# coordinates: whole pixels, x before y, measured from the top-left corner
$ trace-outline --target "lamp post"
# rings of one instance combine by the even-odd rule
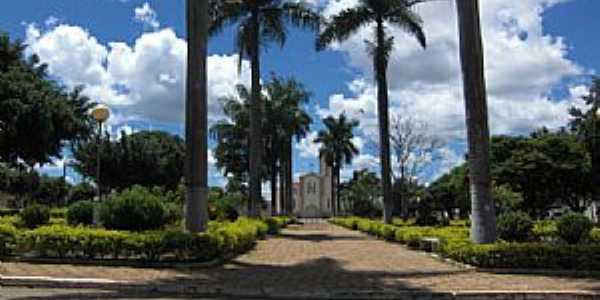
[[[100,104],[93,109],[91,113],[93,118],[98,122],[99,126],[97,141],[97,154],[96,177],[97,193],[98,201],[101,201],[101,187],[100,172],[101,168],[100,157],[101,159],[100,151],[100,147],[101,137],[103,129],[103,123],[107,121],[110,116],[110,110],[106,105]]]

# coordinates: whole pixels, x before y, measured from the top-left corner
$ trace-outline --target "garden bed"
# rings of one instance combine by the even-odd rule
[[[458,262],[482,268],[507,269],[517,268],[526,269],[600,270],[600,232],[597,228],[592,231],[589,243],[574,245],[569,245],[561,243],[539,242],[517,243],[500,242],[489,245],[475,245],[469,241],[469,227],[460,224],[441,227],[421,227],[399,222],[395,225],[387,225],[375,220],[352,217],[350,218],[334,218],[329,222],[354,230],[358,230],[387,240],[404,244],[413,249],[422,250],[422,240],[426,238],[437,238],[441,242],[436,252],[441,257],[451,259]],[[543,232],[544,239],[555,239],[549,224],[544,224],[536,231]]]
[[[274,234],[287,224],[287,218],[271,218],[263,220],[241,218],[234,222],[210,222],[208,230],[204,233],[194,234],[183,233],[180,229],[170,229],[138,232],[109,230],[85,226],[69,226],[62,223],[43,226],[33,229],[18,228],[9,220],[0,223],[0,258],[4,260],[37,261],[47,263],[53,261],[67,263],[74,263],[88,261],[99,264],[120,265],[142,264],[167,265],[183,262],[211,262],[242,253],[252,248],[257,240],[269,234]]]

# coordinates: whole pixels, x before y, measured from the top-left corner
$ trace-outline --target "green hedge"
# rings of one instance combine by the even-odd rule
[[[38,257],[55,258],[120,259],[135,259],[147,261],[204,261],[230,254],[235,254],[243,252],[251,248],[258,239],[264,237],[270,229],[265,221],[241,218],[234,222],[210,222],[207,232],[198,234],[189,234],[176,230],[138,232],[105,230],[86,227],[72,227],[65,225],[52,225],[40,227],[33,230],[19,230],[9,224],[0,224],[0,256],[19,255],[34,255]]]
[[[528,269],[563,269],[586,270],[596,270],[600,269],[600,245],[559,245],[539,243],[503,243],[488,245],[475,245],[468,243],[447,243],[442,249],[441,254],[457,261],[484,268],[505,268]]]
[[[381,238],[405,244],[410,247],[418,249],[422,246],[420,240],[427,237],[434,237],[440,239],[439,255],[464,263],[483,268],[510,268],[533,269],[559,269],[596,270],[600,269],[600,244],[587,244],[572,246],[561,244],[539,243],[498,243],[490,245],[473,245],[469,239],[469,227],[455,225],[443,227],[418,227],[405,224],[401,226],[385,225],[378,221],[354,217],[349,218],[333,218],[330,222],[353,230],[357,230],[371,234]],[[549,237],[553,236],[555,231],[551,222],[537,223],[533,230],[535,235]],[[591,240],[596,243],[600,242],[600,229],[594,229],[591,234]]]

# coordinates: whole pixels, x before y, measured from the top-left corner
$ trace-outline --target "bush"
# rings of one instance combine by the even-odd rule
[[[593,227],[592,221],[583,215],[574,213],[568,213],[560,218],[557,223],[558,236],[565,241],[570,244],[576,244],[580,242],[589,237],[590,232]]]
[[[51,208],[50,211],[50,218],[66,218],[68,208]]]
[[[23,210],[20,215],[24,225],[25,226],[30,229],[38,227],[38,226],[48,224],[50,220],[50,209],[46,206],[38,204],[33,204],[24,209]]]
[[[75,225],[81,224],[85,225],[89,225],[93,224],[95,204],[91,201],[80,201],[73,204],[68,208],[67,215],[67,220],[68,224]]]
[[[514,212],[509,212],[504,214],[499,217],[497,225],[498,232],[498,236],[502,239],[506,241],[513,242],[524,242],[530,239],[532,229],[534,224],[531,218],[526,213],[519,211]]]
[[[264,237],[268,230],[268,225],[264,221],[241,218],[235,222],[210,222],[207,232],[198,234],[190,234],[172,230],[139,232],[117,231],[86,227],[74,227],[63,225],[56,225],[44,226],[31,230],[19,232],[14,227],[4,224],[0,224],[0,257],[16,254],[35,253],[40,257],[57,258],[120,259],[152,261],[204,261],[232,254],[242,253],[253,247],[257,239]]]
[[[17,229],[13,225],[9,224],[0,224],[0,257],[5,257],[9,255],[12,251],[16,243]]]
[[[556,226],[556,222],[552,220],[543,220],[535,222],[534,226],[532,230],[532,234],[536,240],[541,241],[551,241],[555,240],[558,236],[558,231]]]
[[[104,226],[108,229],[141,231],[158,229],[165,225],[167,220],[166,210],[159,197],[152,193],[146,188],[139,186],[133,186],[131,189],[125,190],[120,193],[111,195],[102,205],[100,211],[100,218]]]
[[[88,200],[93,200],[97,193],[96,188],[90,184],[86,182],[83,182],[79,184],[72,187],[69,193],[69,202],[72,203]]]
[[[446,257],[468,264],[484,268],[551,269],[592,270],[598,270],[600,267],[600,246],[580,245],[576,246],[572,245],[563,245],[532,243],[524,243],[520,244],[506,243],[486,245],[473,245],[468,242],[456,243],[445,244],[442,248],[442,254]]]

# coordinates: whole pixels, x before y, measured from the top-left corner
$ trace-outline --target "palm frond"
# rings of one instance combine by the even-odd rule
[[[363,6],[359,6],[354,8],[346,9],[341,12],[337,15],[333,17],[331,21],[325,25],[325,28],[316,41],[316,49],[319,51],[324,50],[326,47],[335,42],[341,42],[346,40],[353,34],[373,20],[373,15],[367,7]]]
[[[209,35],[213,36],[221,32],[224,28],[228,26],[236,23],[240,21],[248,12],[244,7],[242,2],[237,3],[232,1],[214,0],[210,0],[209,5]]]
[[[416,13],[410,8],[405,6],[402,6],[389,13],[386,17],[386,20],[391,24],[399,27],[411,35],[415,36],[422,47],[426,49],[427,43],[425,34],[423,30],[423,21],[420,16]]]
[[[320,15],[312,10],[302,3],[285,3],[282,7],[283,14],[285,21],[289,22],[295,26],[303,29],[307,29],[312,31],[319,32],[322,19]]]

